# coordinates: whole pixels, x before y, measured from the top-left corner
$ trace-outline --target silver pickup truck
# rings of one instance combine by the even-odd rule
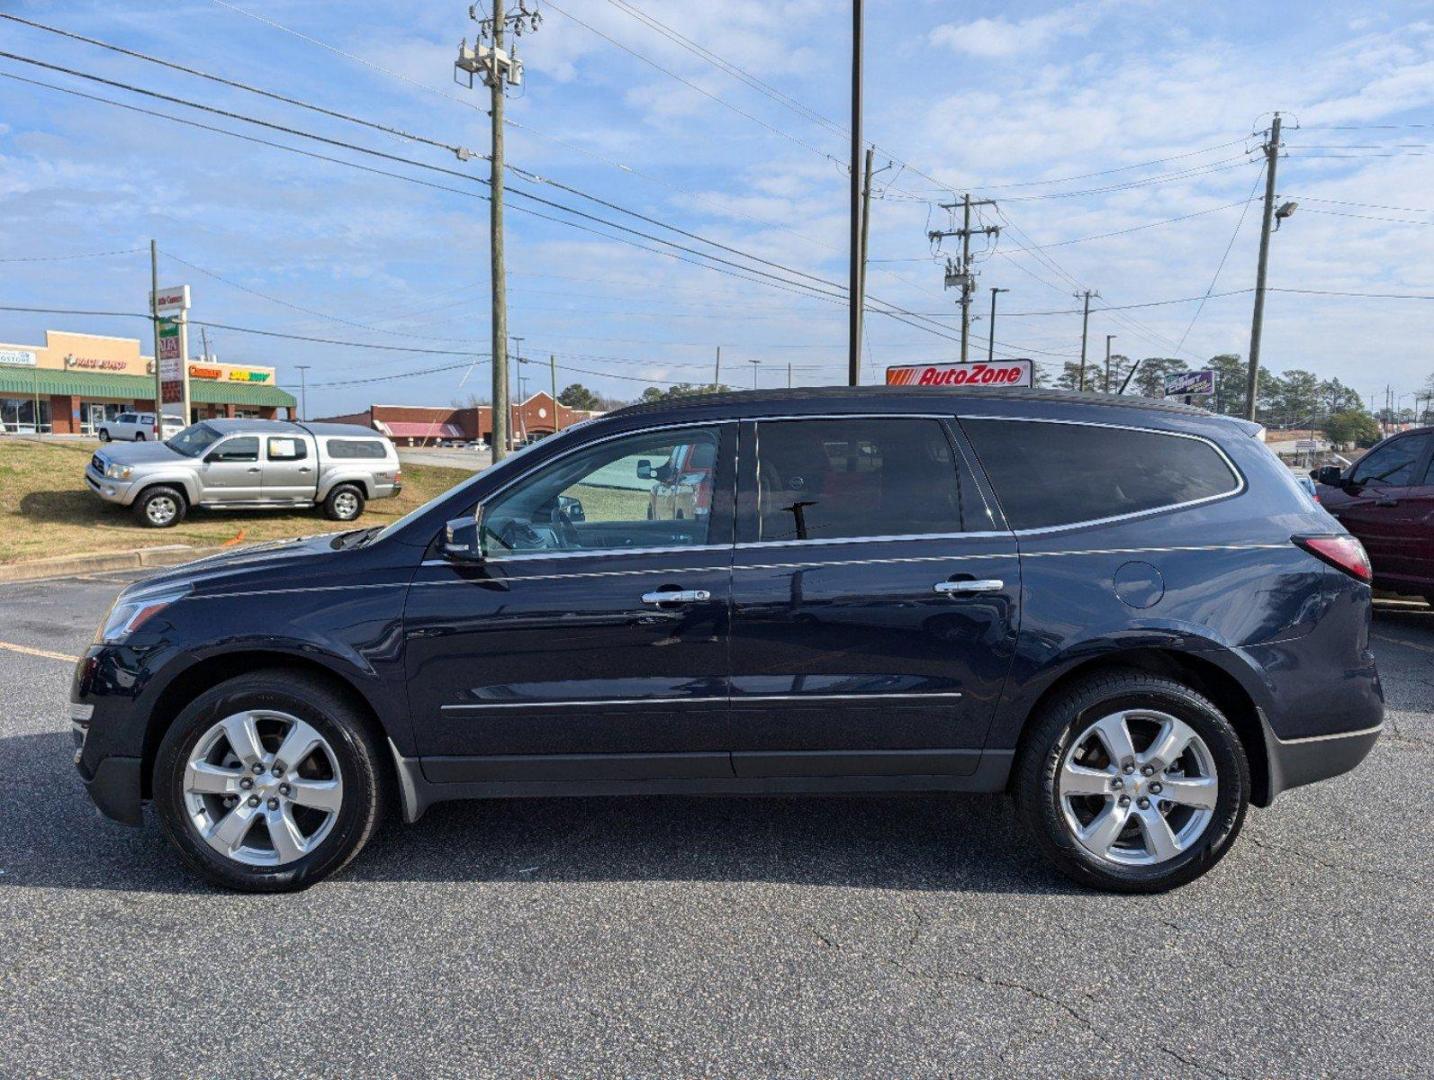
[[[263,420],[208,420],[193,425],[161,443],[107,444],[93,455],[84,473],[87,486],[102,500],[131,508],[141,524],[159,528],[174,526],[194,507],[221,509],[320,506],[330,520],[351,521],[359,516],[368,500],[393,496],[401,490],[400,461],[390,440],[367,428],[354,425]]]

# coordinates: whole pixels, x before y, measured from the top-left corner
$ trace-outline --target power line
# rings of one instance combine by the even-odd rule
[[[80,260],[139,253],[145,252],[146,248],[131,248],[78,254],[36,257],[14,257],[0,258],[0,263],[23,263]]]
[[[1306,207],[1304,212],[1308,213],[1392,224],[1400,224],[1420,226],[1427,226],[1434,225],[1434,221],[1407,219],[1398,219],[1332,210],[1323,210],[1315,208]]]
[[[1225,250],[1212,277],[1211,282],[1180,339],[1177,348],[1177,353],[1182,348],[1204,308],[1206,301],[1212,293],[1246,218],[1249,207],[1254,198],[1254,193],[1264,176],[1265,170],[1263,166],[1256,177],[1249,196],[1245,201],[1244,206]]]
[[[1290,196],[1302,202],[1315,202],[1336,205],[1351,206],[1404,212],[1425,213],[1434,213],[1434,209],[1409,207],[1384,204],[1376,204],[1344,200],[1331,199],[1305,195]]]
[[[1250,200],[1239,200],[1234,202],[1170,218],[1113,231],[1046,244],[1034,245],[1028,250],[1041,251],[1124,235],[1187,220],[1243,205],[1247,205]]]

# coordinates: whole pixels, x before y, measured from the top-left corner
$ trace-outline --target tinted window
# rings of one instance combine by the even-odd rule
[[[229,462],[254,462],[258,460],[259,444],[259,437],[238,437],[227,440],[220,445],[213,455],[215,460]]]
[[[1224,494],[1236,490],[1240,482],[1220,454],[1206,441],[1150,431],[1046,422],[987,420],[961,421],[1012,528],[1025,529],[1056,526],[1151,510]]]
[[[709,543],[719,438],[717,427],[694,427],[632,435],[607,441],[548,464],[485,504],[483,511],[483,544],[488,554],[683,546]]]
[[[387,455],[385,444],[380,440],[371,439],[328,439],[327,448],[330,457],[336,459],[384,459]]]
[[[1356,482],[1384,486],[1409,486],[1416,483],[1415,470],[1421,460],[1430,442],[1430,435],[1414,435],[1393,440],[1373,450],[1357,463],[1351,474],[1351,479]]]
[[[266,451],[269,461],[293,461],[306,459],[307,454],[307,447],[304,440],[293,436],[269,436],[266,442]]]
[[[122,413],[115,417],[115,422],[126,424],[133,423],[136,418],[134,413]]]
[[[887,418],[827,420],[767,421],[758,423],[758,532],[760,540],[811,540],[952,533],[963,531],[961,491],[953,449],[941,422],[933,419]]]

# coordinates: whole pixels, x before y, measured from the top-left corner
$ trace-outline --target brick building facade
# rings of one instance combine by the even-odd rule
[[[361,412],[321,418],[327,421],[358,424],[370,427],[392,437],[397,445],[422,445],[442,441],[455,440],[491,442],[492,410],[489,405],[467,406],[412,406],[376,404]],[[548,435],[599,414],[593,411],[574,409],[555,401],[548,392],[539,392],[511,406],[511,433],[516,440],[523,440],[534,435]]]

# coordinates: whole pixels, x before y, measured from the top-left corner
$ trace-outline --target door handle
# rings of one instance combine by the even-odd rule
[[[1390,497],[1382,497],[1375,500],[1375,505],[1379,507],[1394,507],[1399,505],[1399,499]]]
[[[305,474],[311,472],[311,468],[304,466],[305,467],[300,467],[298,471]]]
[[[641,598],[643,603],[655,605],[675,603],[701,603],[711,600],[711,594],[708,590],[698,589],[690,590],[666,590],[644,593]]]
[[[261,471],[260,467],[251,467],[247,469],[247,472],[252,473],[260,473]]]
[[[933,587],[934,592],[945,595],[976,594],[991,593],[1001,591],[1004,587],[1004,582],[999,579],[968,579],[962,580],[937,582]]]

